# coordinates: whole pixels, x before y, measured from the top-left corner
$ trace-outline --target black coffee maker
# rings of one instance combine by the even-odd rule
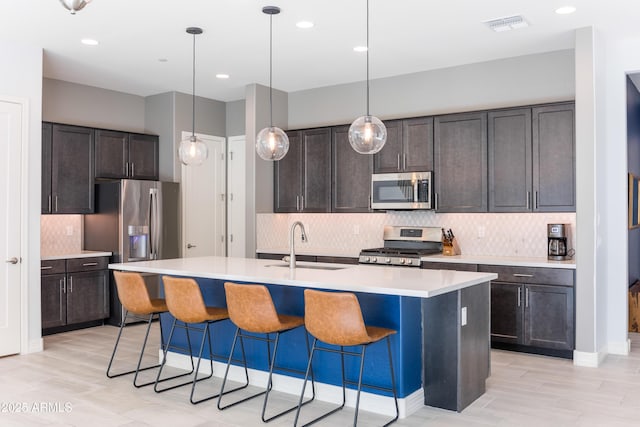
[[[548,260],[567,260],[572,258],[574,251],[568,247],[570,240],[569,238],[570,224],[547,224],[548,236]]]

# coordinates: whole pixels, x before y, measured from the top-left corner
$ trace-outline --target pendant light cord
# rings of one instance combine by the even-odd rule
[[[193,37],[193,42],[192,75],[192,137],[195,137],[195,78],[196,72],[195,74],[196,40],[196,35],[194,32]]]
[[[369,0],[367,0],[366,5],[366,48],[367,46],[366,55],[366,115],[370,117],[369,104]]]
[[[270,91],[269,97],[270,113],[270,127],[273,128],[273,104],[272,73],[272,26],[273,14],[270,14],[270,37],[269,41],[270,45],[270,61],[269,65],[270,69],[269,85]]]

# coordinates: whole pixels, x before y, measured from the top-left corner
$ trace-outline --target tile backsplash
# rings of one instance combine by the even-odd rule
[[[430,211],[394,211],[386,213],[354,214],[257,214],[257,249],[267,251],[286,251],[289,245],[288,238],[290,225],[298,219],[304,223],[309,240],[304,246],[297,245],[299,251],[309,253],[316,251],[321,254],[330,253],[340,256],[357,256],[361,249],[383,246],[382,233],[384,225],[421,226],[430,226],[451,228],[456,236],[463,254],[470,255],[541,257],[547,256],[547,223],[571,223],[570,248],[575,248],[575,213],[495,213],[443,214]]]
[[[77,253],[81,251],[83,246],[82,225],[82,215],[41,215],[41,255],[57,255],[71,253]]]

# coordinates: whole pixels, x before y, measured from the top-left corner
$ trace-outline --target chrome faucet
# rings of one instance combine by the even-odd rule
[[[301,232],[301,238],[303,242],[307,242],[307,237],[303,223],[300,221],[295,221],[292,225],[290,231],[290,245],[289,268],[294,269],[296,265],[295,244],[295,230],[296,226],[300,226]]]

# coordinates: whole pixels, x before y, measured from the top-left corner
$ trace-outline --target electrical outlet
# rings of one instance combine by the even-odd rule
[[[357,224],[353,226],[353,235],[359,235],[360,233],[360,228],[358,224]]]
[[[461,310],[461,326],[465,326],[467,323],[467,307],[462,307]]]
[[[73,234],[73,226],[66,226],[66,235],[68,236],[72,236]]]
[[[485,236],[485,226],[478,226],[477,228],[478,238],[484,238]]]

